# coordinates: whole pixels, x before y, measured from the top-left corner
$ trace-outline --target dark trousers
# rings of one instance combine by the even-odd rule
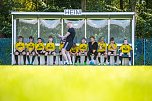
[[[90,62],[91,58],[91,55],[94,54],[94,58],[92,59],[96,60],[98,53],[96,50],[94,53],[92,51],[88,51],[87,55],[89,59]]]

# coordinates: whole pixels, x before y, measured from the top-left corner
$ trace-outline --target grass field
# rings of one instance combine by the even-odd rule
[[[152,66],[135,66],[133,67],[122,66],[115,67],[117,66],[103,66],[105,67],[99,66],[72,66],[0,66],[0,101],[152,101]]]

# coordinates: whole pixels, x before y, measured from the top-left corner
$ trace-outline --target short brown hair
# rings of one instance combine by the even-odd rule
[[[110,41],[114,41],[114,38],[112,37],[111,36]]]
[[[93,36],[91,36],[89,37],[95,39],[95,37]]]

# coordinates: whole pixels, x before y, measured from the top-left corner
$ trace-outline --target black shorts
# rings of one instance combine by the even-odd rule
[[[24,50],[21,52],[17,50],[14,52],[18,52],[20,56],[21,54],[22,56],[23,51],[24,52],[26,51]]]
[[[70,51],[71,47],[73,46],[73,42],[65,42],[64,47],[63,47],[66,51]]]
[[[33,50],[31,51],[26,51],[30,54],[35,53],[35,51]]]
[[[105,53],[105,51],[101,52],[97,52],[100,53],[102,55],[106,54]]]
[[[43,50],[37,50],[38,54],[43,55],[45,54],[41,51]]]
[[[114,51],[108,51],[112,53],[110,54],[114,54]]]
[[[45,51],[49,54],[47,55],[53,55],[53,52],[56,52],[54,51],[49,52],[51,51]]]

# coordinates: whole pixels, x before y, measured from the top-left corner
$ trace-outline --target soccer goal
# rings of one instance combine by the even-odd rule
[[[33,36],[35,40],[34,39],[35,43],[37,39],[40,36],[43,40],[45,44],[48,40],[48,36],[51,35],[54,37],[54,42],[57,48],[59,46],[60,40],[58,37],[58,34],[64,35],[67,31],[66,24],[69,21],[73,23],[73,27],[75,28],[76,32],[76,36],[74,40],[74,42],[78,44],[80,43],[82,38],[85,37],[87,40],[90,36],[94,35],[97,41],[100,37],[104,37],[104,39],[107,44],[110,42],[110,38],[113,37],[115,38],[115,42],[117,43],[118,47],[122,44],[124,39],[127,39],[133,50],[132,53],[132,63],[134,66],[134,46],[135,26],[135,12],[80,12],[71,10],[69,11],[67,10],[63,12],[11,12],[12,18],[12,64],[14,64],[14,56],[13,54],[15,50],[15,45],[17,41],[17,36],[23,36],[24,38],[24,43],[28,42],[28,40],[29,36]],[[58,50],[58,49],[59,48],[55,49]]]

